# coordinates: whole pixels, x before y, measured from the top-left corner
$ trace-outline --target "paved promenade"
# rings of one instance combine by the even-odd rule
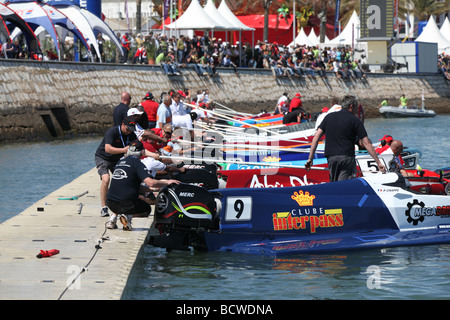
[[[95,168],[50,194],[25,210],[20,214],[0,224],[0,295],[0,299],[16,299],[75,300],[79,299],[90,300],[105,300],[126,299],[128,290],[136,281],[132,271],[143,251],[152,221],[152,215],[148,218],[133,218],[133,230],[129,232],[123,231],[119,221],[117,230],[106,230],[105,225],[108,218],[100,217],[99,177]],[[41,251],[51,249],[60,250],[59,254],[40,259],[35,256]],[[74,200],[62,200],[58,198],[70,197],[82,194],[88,191],[88,193]],[[13,202],[21,199],[12,199]]]

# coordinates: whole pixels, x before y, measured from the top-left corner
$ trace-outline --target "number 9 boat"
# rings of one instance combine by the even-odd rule
[[[201,187],[188,184],[173,185],[162,189],[158,195],[155,209],[154,226],[160,232],[149,239],[152,245],[168,249],[233,252],[276,256],[290,254],[323,252],[416,245],[450,243],[450,192],[448,184],[444,195],[424,194],[411,190],[409,182],[396,173],[387,173],[335,182],[301,186],[276,188],[234,188],[207,190]]]

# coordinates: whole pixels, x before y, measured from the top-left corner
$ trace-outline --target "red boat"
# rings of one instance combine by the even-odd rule
[[[298,168],[278,168],[256,169],[234,170],[218,170],[219,179],[225,182],[225,188],[271,188],[299,186],[303,186],[322,183],[329,182],[329,174],[327,164],[314,166],[317,168],[309,170]],[[427,169],[417,170],[408,169],[407,172],[414,175],[406,178],[411,185],[409,189],[424,194],[430,194],[441,195],[450,194],[450,174],[437,173]],[[364,176],[363,172],[359,171],[358,176]]]

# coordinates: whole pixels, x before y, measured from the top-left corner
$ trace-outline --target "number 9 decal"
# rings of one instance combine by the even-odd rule
[[[225,221],[246,221],[251,220],[252,212],[252,197],[228,197],[226,203]]]

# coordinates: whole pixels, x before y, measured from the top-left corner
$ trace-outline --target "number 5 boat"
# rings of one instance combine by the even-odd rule
[[[390,247],[399,246],[450,243],[450,207],[449,186],[445,191],[448,195],[421,194],[410,189],[408,181],[398,174],[389,173],[373,175],[344,181],[303,186],[276,188],[236,188],[208,190],[194,185],[182,184],[162,189],[158,195],[155,213],[154,224],[160,233],[151,237],[150,243],[156,246],[171,249],[191,249],[205,251],[220,251],[278,256],[276,255]]]

